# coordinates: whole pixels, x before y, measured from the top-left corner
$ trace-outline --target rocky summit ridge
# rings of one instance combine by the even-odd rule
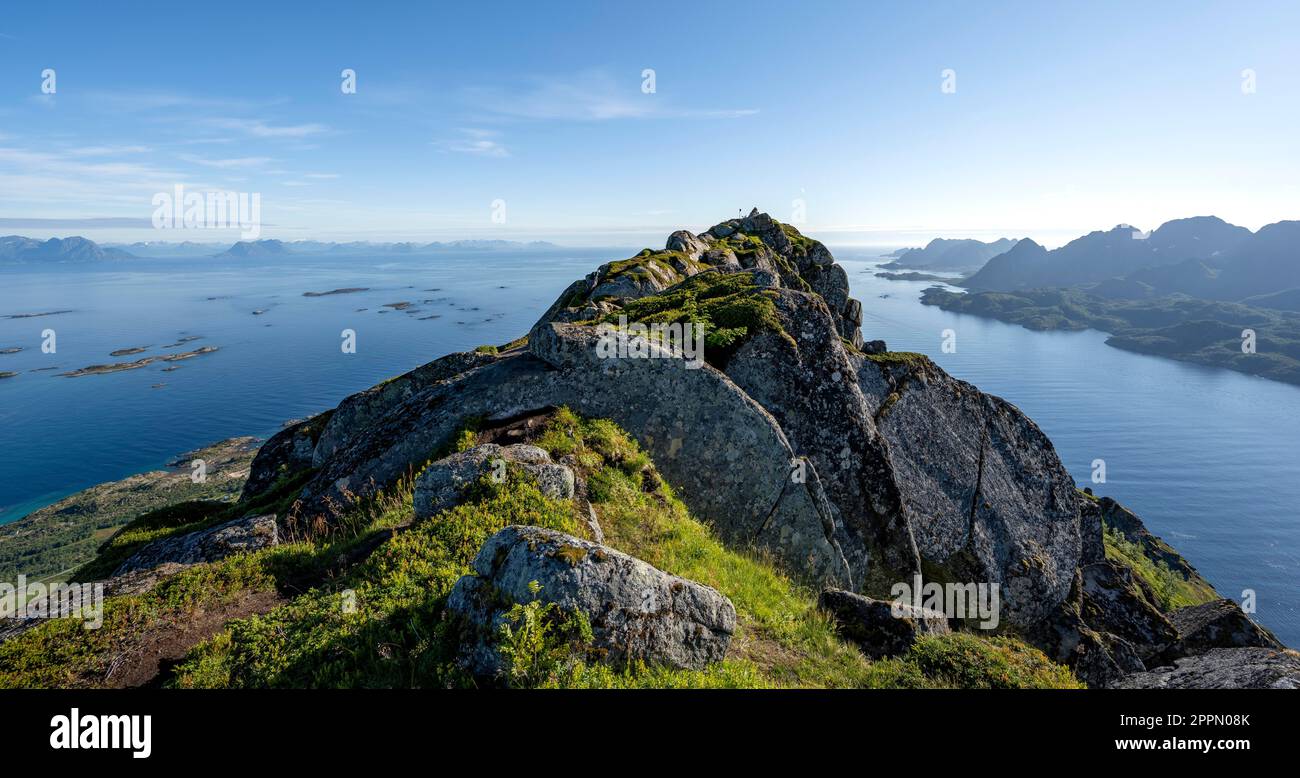
[[[1090,685],[1300,685],[1300,662],[1117,503],[1078,491],[1044,432],[1013,405],[951,376],[922,354],[894,352],[862,332],[863,304],[849,296],[848,276],[823,244],[756,210],[698,233],[672,232],[664,247],[603,265],[568,286],[525,336],[509,344],[445,356],[344,400],[336,409],[286,428],[266,442],[254,461],[240,503],[262,512],[276,490],[292,492],[292,508],[278,512],[281,538],[328,531],[396,485],[414,483],[415,522],[436,522],[502,458],[551,498],[574,503],[588,528],[584,537],[510,526],[487,541],[447,599],[447,617],[464,628],[460,666],[478,678],[500,677],[508,650],[497,645],[530,595],[587,620],[576,632],[608,662],[641,661],[697,671],[728,656],[739,608],[714,588],[671,575],[602,542],[593,493],[605,487],[584,478],[581,458],[556,459],[531,445],[529,428],[557,410],[614,423],[645,452],[672,493],[728,547],[771,561],[783,574],[822,594],[822,606],[840,620],[845,636],[870,656],[887,656],[934,635],[1004,636],[1027,642]],[[879,604],[915,581],[954,586],[998,585],[1000,610],[992,633],[971,618],[916,610],[900,619]],[[692,364],[669,342],[640,343],[653,358],[608,358],[608,340],[646,338],[634,324],[688,324],[702,329],[705,364]],[[468,429],[472,445],[456,447]]]

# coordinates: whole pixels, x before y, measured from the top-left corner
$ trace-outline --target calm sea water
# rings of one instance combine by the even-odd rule
[[[298,257],[274,267],[223,261],[141,261],[112,266],[113,270],[0,271],[0,315],[69,309],[73,312],[40,318],[0,319],[0,348],[23,346],[18,354],[0,355],[0,370],[21,373],[0,381],[0,522],[14,520],[77,489],[159,466],[178,453],[233,435],[274,433],[283,421],[329,408],[347,395],[452,351],[506,342],[524,333],[567,284],[601,262],[634,253],[620,248],[363,259]],[[921,306],[917,300],[926,284],[875,279],[875,251],[840,249],[835,251],[865,308],[864,337],[885,339],[893,349],[926,352],[948,371],[1014,403],[1040,423],[1079,484],[1091,483],[1092,461],[1105,459],[1107,482],[1094,490],[1124,502],[1192,561],[1226,596],[1256,591],[1260,619],[1292,647],[1300,641],[1300,387],[1112,349],[1102,333],[1034,333],[1019,327]],[[160,349],[184,336],[200,336],[183,348],[217,345],[217,353],[115,374],[65,378],[57,372],[184,349]],[[310,299],[302,292],[368,286],[367,292]],[[340,332],[346,328],[357,332],[357,354],[342,354]],[[41,330],[56,330],[58,353],[40,353]],[[956,353],[941,353],[941,332],[956,331]],[[110,358],[112,349],[148,346],[140,355]],[[382,307],[400,301],[413,304],[405,311]]]

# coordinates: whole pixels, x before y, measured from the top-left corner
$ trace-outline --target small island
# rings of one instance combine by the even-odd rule
[[[336,295],[357,293],[362,292],[369,291],[369,288],[355,287],[350,287],[346,288],[340,288],[321,292],[309,291],[303,293],[302,296],[307,297],[322,297]]]
[[[80,377],[90,375],[96,375],[120,372],[142,368],[159,361],[172,362],[183,360],[218,351],[219,347],[211,346],[205,346],[196,350],[163,356],[146,357],[135,361],[93,365],[59,374],[65,377]]]

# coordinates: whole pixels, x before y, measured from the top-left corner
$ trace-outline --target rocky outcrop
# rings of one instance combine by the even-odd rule
[[[574,496],[575,479],[573,471],[567,466],[553,463],[546,451],[534,446],[519,444],[504,446],[489,443],[475,446],[463,452],[451,455],[429,465],[416,479],[413,496],[414,515],[417,519],[426,518],[459,504],[466,489],[482,477],[499,478],[504,481],[508,466],[522,473],[534,483],[543,494],[554,499],[570,499]]]
[[[1252,621],[1233,600],[1220,599],[1203,604],[1176,609],[1170,612],[1169,619],[1178,634],[1178,652],[1182,655],[1193,654],[1216,648],[1255,647],[1282,649],[1282,645],[1272,633]]]
[[[904,604],[872,599],[850,592],[834,589],[828,589],[821,592],[818,605],[835,617],[839,634],[858,645],[866,655],[878,658],[905,653],[920,636],[949,634],[950,630],[946,616],[942,613],[927,610]]]
[[[795,452],[820,478],[843,526],[838,541],[853,569],[860,588],[885,594],[894,581],[909,580],[918,572],[920,562],[885,441],[876,429],[867,404],[854,379],[855,374],[824,299],[815,294],[782,289],[772,292],[776,310],[784,331],[780,334],[762,333],[748,340],[725,365],[726,374],[746,393],[772,414],[788,437]]]
[[[1174,689],[1300,689],[1300,656],[1291,651],[1281,651],[1265,648],[1218,648],[1202,654],[1180,659],[1170,666],[1159,667],[1150,671],[1131,674],[1113,685],[1117,688],[1142,689],[1168,688]]]
[[[1050,659],[1070,667],[1079,679],[1093,687],[1105,687],[1132,673],[1144,671],[1146,667],[1136,647],[1125,638],[1093,627],[1085,618],[1085,613],[1092,614],[1093,607],[1085,607],[1085,592],[1083,571],[1077,570],[1067,598],[1045,619],[1024,629],[1024,637],[1043,650]]]
[[[526,345],[498,353],[447,356],[346,400],[320,427],[298,509],[309,525],[337,514],[343,506],[422,472],[417,508],[425,516],[455,501],[455,485],[482,474],[484,459],[444,461],[426,469],[470,419],[490,430],[562,405],[584,416],[611,419],[636,439],[687,506],[728,544],[769,554],[802,581],[882,597],[899,581],[926,580],[999,586],[1002,628],[1025,636],[1094,685],[1107,685],[1187,651],[1151,591],[1121,563],[1106,559],[1104,527],[1111,527],[1208,593],[1213,591],[1192,568],[1114,501],[1080,496],[1046,435],[1014,406],[950,376],[923,355],[891,352],[883,341],[862,339],[862,305],[848,296],[847,276],[823,245],[757,211],[700,233],[674,232],[664,248],[606,264],[568,287],[529,332]],[[636,323],[706,321],[706,365],[689,365],[672,344],[611,328],[620,316]],[[258,471],[303,466],[308,434],[285,431]]]
[[[1121,638],[1128,643],[1145,665],[1168,651],[1179,637],[1176,629],[1154,604],[1155,596],[1130,569],[1112,561],[1105,561],[1081,567],[1083,587],[1082,613],[1084,621],[1094,630]]]
[[[327,411],[311,418],[287,424],[261,446],[253,460],[240,497],[241,501],[249,501],[265,495],[272,491],[281,478],[311,467],[318,440],[333,411]]]
[[[279,538],[276,515],[269,514],[260,516],[249,516],[227,522],[205,529],[156,541],[147,545],[126,560],[114,572],[114,578],[135,571],[151,569],[167,563],[190,565],[216,561],[236,553],[253,551],[278,544]]]
[[[448,599],[448,612],[460,618],[463,638],[460,660],[476,676],[494,678],[505,669],[496,643],[510,607],[535,600],[557,604],[564,612],[586,614],[592,629],[591,656],[619,667],[633,661],[674,668],[701,669],[724,658],[737,622],[732,602],[709,587],[659,571],[647,563],[605,546],[543,528],[512,526],[501,530],[486,542],[473,563],[474,574],[460,578]],[[535,583],[541,587],[535,593],[529,585]]]
[[[1106,557],[1105,552],[1103,512],[1097,500],[1081,496],[1079,500],[1081,522],[1080,528],[1082,547],[1081,546],[1080,564],[1084,565],[1098,563],[1104,561]]]
[[[999,583],[1006,620],[1023,626],[1044,620],[1066,598],[1081,555],[1080,520],[1073,482],[1043,432],[1013,405],[951,377],[922,355],[889,353],[856,359],[856,380],[879,431],[888,444],[895,482],[899,485],[920,557],[928,564],[942,566],[955,580]]]

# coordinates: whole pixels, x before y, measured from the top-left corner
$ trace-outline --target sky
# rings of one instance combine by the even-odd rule
[[[829,243],[917,245],[933,237],[1032,237],[1048,245],[1124,222],[1148,230],[1171,218],[1212,214],[1251,228],[1300,215],[1300,3],[1210,3],[710,2],[268,3],[6,3],[0,18],[0,233],[44,237],[80,234],[102,241],[230,239],[232,230],[155,228],[158,193],[233,192],[259,196],[261,237],[332,240],[541,239],[595,245],[660,242],[674,228],[701,229],[755,206]],[[355,92],[345,92],[343,70],[355,72]]]

